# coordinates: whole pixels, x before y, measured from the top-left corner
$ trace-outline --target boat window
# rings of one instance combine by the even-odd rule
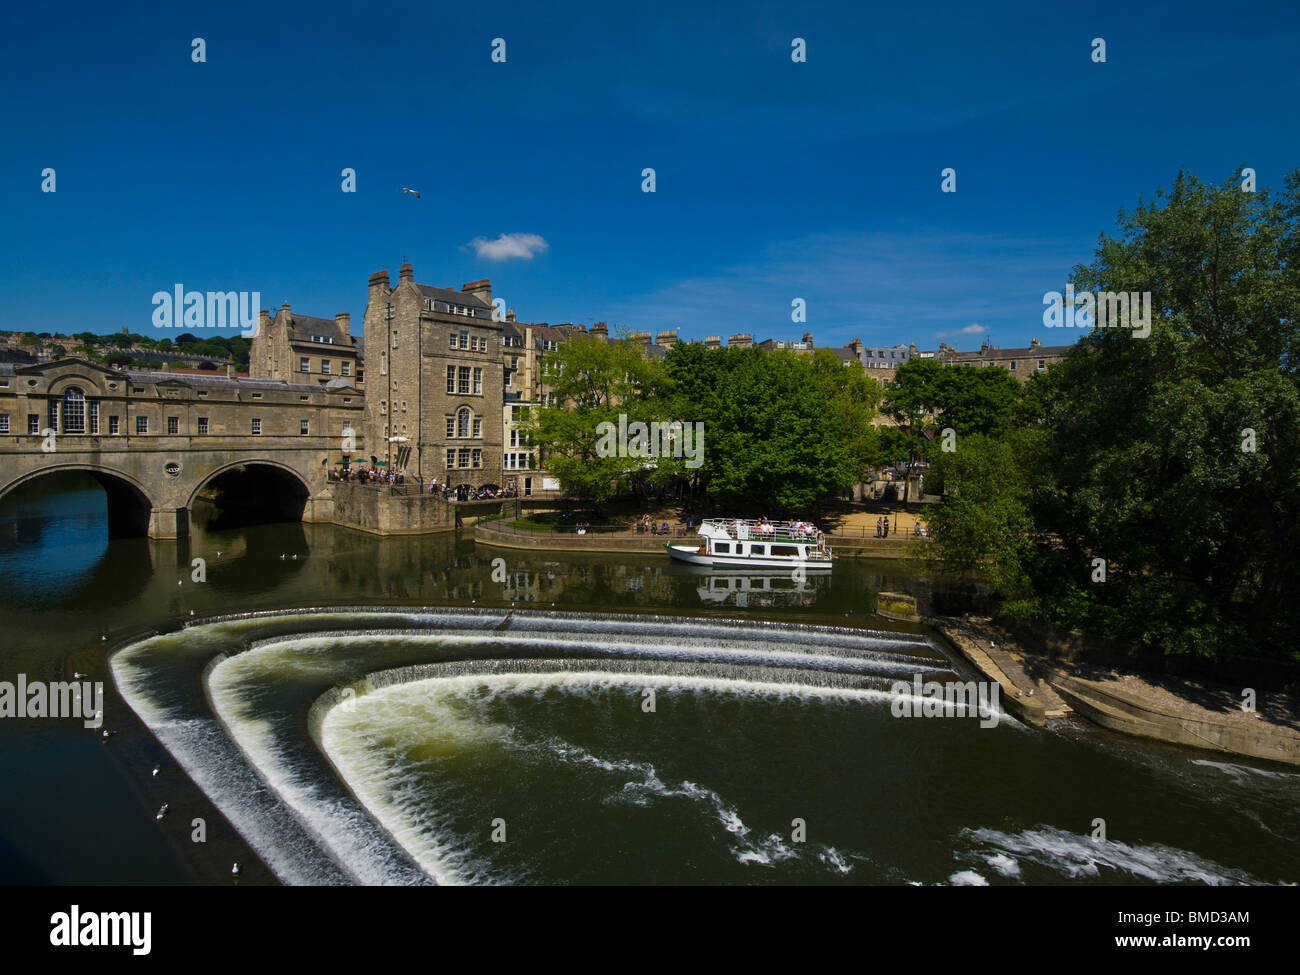
[[[715,542],[714,547],[714,552],[726,554],[730,553],[730,542]]]
[[[760,544],[755,544],[751,546],[751,554],[757,555],[761,555],[765,554],[765,546]]]
[[[774,556],[795,556],[799,555],[797,547],[789,545],[773,545],[771,548],[771,554]]]

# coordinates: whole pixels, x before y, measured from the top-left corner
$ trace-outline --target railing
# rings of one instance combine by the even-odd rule
[[[932,540],[932,535],[928,529],[921,535],[916,535],[913,528],[900,528],[896,530],[891,526],[888,536],[876,535],[874,526],[859,526],[856,530],[852,529],[838,528],[827,532],[829,536],[844,538],[864,538],[869,539],[878,538],[882,540],[901,538],[925,540]]]
[[[726,537],[746,541],[768,542],[775,541],[786,541],[803,544],[816,544],[820,550],[825,547],[824,532],[809,523],[801,523],[807,525],[807,530],[795,529],[795,523],[785,522],[770,522],[762,523],[746,519],[705,519],[700,526],[701,534],[705,528],[723,532]],[[744,533],[738,531],[737,525],[746,527]]]

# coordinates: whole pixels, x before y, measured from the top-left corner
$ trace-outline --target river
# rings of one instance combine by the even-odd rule
[[[103,495],[92,481],[70,480],[0,502],[1,680],[67,680],[78,670],[110,685],[103,723],[111,739],[73,719],[0,719],[0,767],[10,799],[0,806],[0,880],[10,883],[142,883],[212,881],[243,855],[245,883],[874,883],[878,884],[1271,883],[1300,881],[1300,776],[1282,767],[1115,736],[1069,718],[1035,731],[1006,716],[898,717],[901,680],[969,681],[977,676],[933,633],[872,615],[875,592],[911,591],[924,608],[956,613],[980,600],[969,584],[928,585],[901,575],[898,563],[840,560],[829,577],[792,580],[698,572],[656,556],[560,555],[483,547],[452,534],[381,538],[330,525],[274,524],[195,533],[183,541],[107,540]],[[195,842],[196,816],[213,834]]]

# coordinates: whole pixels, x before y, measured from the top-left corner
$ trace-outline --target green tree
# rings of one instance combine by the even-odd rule
[[[677,400],[674,413],[703,423],[706,437],[701,480],[713,498],[735,509],[775,508],[783,512],[805,511],[828,496],[837,495],[860,479],[872,455],[877,434],[870,422],[880,398],[880,386],[858,368],[846,368],[834,354],[824,349],[810,357],[783,350],[768,352],[759,348],[706,350],[697,345],[676,346],[665,360]]]
[[[1062,622],[1114,630],[1170,652],[1219,657],[1250,648],[1292,654],[1300,629],[1300,601],[1295,600],[1295,581],[1300,574],[1300,392],[1296,370],[1300,267],[1296,262],[1300,205],[1300,171],[1276,200],[1268,190],[1244,194],[1236,176],[1217,187],[1180,173],[1172,190],[1120,217],[1120,236],[1103,236],[1093,265],[1074,269],[1076,291],[1150,292],[1154,306],[1150,336],[1137,338],[1132,329],[1109,328],[1093,330],[1048,376],[1045,416],[1052,433],[1045,464],[1053,479],[1036,499],[1036,520],[1060,539],[1034,572],[1044,605],[1086,608],[1087,616]],[[1093,584],[1089,570],[1095,557],[1106,560],[1107,582]]]
[[[1032,596],[1028,569],[1034,544],[1035,528],[1030,508],[1035,475],[1046,442],[1047,432],[1024,430],[997,439],[980,433],[958,439],[956,451],[936,453],[934,466],[945,487],[945,497],[929,514],[928,521],[933,540],[921,549],[931,569],[952,572],[977,572],[985,577],[996,594],[1009,601],[1028,601]]]
[[[908,475],[940,429],[937,423],[938,403],[944,383],[943,371],[949,368],[932,359],[910,359],[895,371],[894,382],[885,392],[882,412],[895,423],[884,442],[895,455],[905,450]],[[910,500],[910,475],[905,478],[904,501]]]
[[[559,479],[564,490],[599,503],[615,495],[623,486],[643,484],[648,462],[640,457],[620,456],[604,449],[608,442],[604,435],[610,424],[617,431],[623,414],[626,424],[669,419],[656,415],[663,372],[658,363],[643,356],[639,345],[625,339],[611,343],[592,335],[578,335],[545,356],[541,364],[543,380],[550,387],[556,403],[533,411],[531,426],[533,441],[539,445],[544,467]]]

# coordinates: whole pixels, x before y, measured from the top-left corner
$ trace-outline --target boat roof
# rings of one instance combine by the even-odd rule
[[[751,537],[760,537],[755,528],[765,523],[759,520],[747,519],[707,518],[700,523],[698,533],[702,536],[717,538],[731,538],[738,523],[746,526]],[[794,522],[770,520],[765,522],[772,527],[774,536],[788,537],[820,534],[820,530],[810,522]],[[806,526],[812,531],[796,533],[792,530],[796,524]],[[764,537],[767,533],[761,533]]]

